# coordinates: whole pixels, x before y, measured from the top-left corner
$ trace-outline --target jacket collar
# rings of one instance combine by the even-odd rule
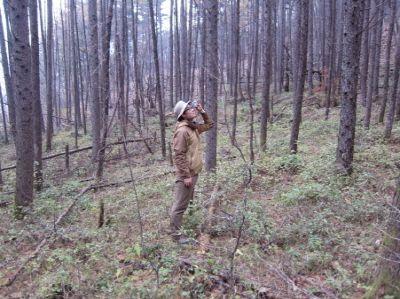
[[[179,128],[185,126],[187,126],[192,129],[194,130],[197,129],[197,123],[195,122],[190,122],[187,120],[183,120],[179,122],[178,121],[177,128]]]

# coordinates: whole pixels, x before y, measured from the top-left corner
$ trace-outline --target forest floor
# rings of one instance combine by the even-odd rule
[[[51,236],[36,258],[27,264],[12,286],[0,288],[0,297],[17,298],[218,298],[226,297],[253,298],[258,294],[259,298],[362,298],[376,272],[388,209],[394,191],[396,171],[394,162],[399,159],[400,127],[396,125],[391,142],[383,141],[383,125],[374,123],[369,130],[364,130],[361,123],[362,107],[359,107],[353,175],[346,177],[337,173],[335,166],[339,108],[332,108],[329,120],[324,120],[325,109],[320,107],[322,96],[305,99],[297,155],[291,155],[289,151],[291,93],[275,98],[273,123],[268,125],[267,150],[263,153],[257,151],[250,186],[244,187],[248,167],[236,149],[231,146],[224,120],[218,122],[218,168],[216,174],[201,173],[191,210],[185,215],[184,230],[190,236],[198,239],[207,211],[207,204],[213,191],[219,203],[213,221],[210,244],[205,248],[200,245],[178,246],[168,236],[169,212],[173,197],[174,174],[168,160],[161,159],[159,143],[150,142],[152,155],[143,143],[128,144],[129,160],[120,146],[107,150],[105,182],[121,182],[130,178],[129,164],[136,182],[107,187],[83,195],[59,226],[54,225],[56,219],[70,204],[75,195],[94,181],[89,181],[92,169],[88,151],[71,156],[71,170],[69,174],[65,171],[63,157],[44,162],[44,190],[36,195],[33,211],[21,221],[13,220],[13,195],[4,193],[14,189],[14,171],[3,172],[5,183],[0,199],[0,284],[4,284],[44,238]],[[249,111],[246,102],[239,105],[238,141],[248,161]],[[55,136],[53,153],[62,152],[66,143],[73,144],[73,130],[66,128]],[[245,220],[240,243],[234,259],[234,288],[228,278],[238,231],[243,215]],[[0,150],[3,167],[15,163],[13,146],[2,146]],[[98,229],[99,203],[102,199],[105,205],[105,225]],[[255,130],[259,132],[260,100],[256,104]],[[148,120],[150,131],[157,130],[157,117]],[[172,138],[173,118],[168,118],[168,142]],[[79,146],[89,145],[90,137],[82,135]],[[129,133],[129,139],[138,137],[133,128]],[[228,105],[226,112],[230,115],[232,107]]]

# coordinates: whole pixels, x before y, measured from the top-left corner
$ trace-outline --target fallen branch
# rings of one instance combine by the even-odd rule
[[[144,142],[147,148],[148,146],[149,145],[145,142],[148,140],[153,140],[153,138],[139,138],[141,139],[137,139],[127,140],[126,143],[140,142]],[[92,146],[88,146],[86,147],[80,148],[73,150],[69,151],[69,155],[84,151],[86,151],[92,149]],[[66,154],[66,152],[61,152],[63,153],[59,153],[48,156],[42,158],[42,160],[47,160],[58,157],[67,155]],[[107,143],[106,148],[111,146],[124,144],[124,142],[122,141],[117,141],[119,142]],[[11,170],[16,168],[16,164],[11,166],[5,167],[1,169],[0,168],[0,172],[2,171]]]
[[[39,253],[44,246],[47,245],[48,242],[55,233],[54,234],[54,230],[52,233],[48,235],[43,239],[42,240],[33,252],[18,268],[14,274],[9,278],[8,278],[6,283],[2,285],[0,285],[0,288],[7,287],[11,286],[22,272],[28,263],[34,259]],[[73,198],[72,202],[57,219],[54,224],[54,228],[55,227],[60,224],[63,219],[67,216],[75,205],[79,198],[89,191],[95,187],[91,185],[81,190],[80,193]]]

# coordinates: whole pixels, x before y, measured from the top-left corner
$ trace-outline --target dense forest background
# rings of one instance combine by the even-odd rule
[[[399,87],[400,61],[399,0],[393,0],[147,0],[46,0],[5,0],[0,7],[0,44],[1,62],[0,93],[2,121],[0,127],[0,210],[1,216],[0,293],[7,297],[186,297],[333,298],[395,298],[399,296],[400,252],[399,154],[400,114]],[[168,209],[172,202],[173,174],[171,139],[175,120],[172,110],[177,100],[199,100],[216,124],[204,137],[205,165],[184,229],[199,246],[179,247],[167,237]]]

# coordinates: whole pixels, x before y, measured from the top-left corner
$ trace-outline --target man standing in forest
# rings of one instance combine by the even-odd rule
[[[183,214],[186,210],[190,202],[193,198],[194,190],[198,177],[203,165],[203,152],[200,140],[200,134],[210,129],[213,125],[212,121],[199,103],[192,101],[186,102],[180,101],[174,106],[174,111],[177,121],[174,131],[173,138],[174,160],[176,180],[175,185],[175,201],[171,209],[171,231],[173,239],[180,244],[185,244],[191,242],[186,236],[180,232]],[[199,124],[194,121],[199,112],[204,120],[204,124]]]

